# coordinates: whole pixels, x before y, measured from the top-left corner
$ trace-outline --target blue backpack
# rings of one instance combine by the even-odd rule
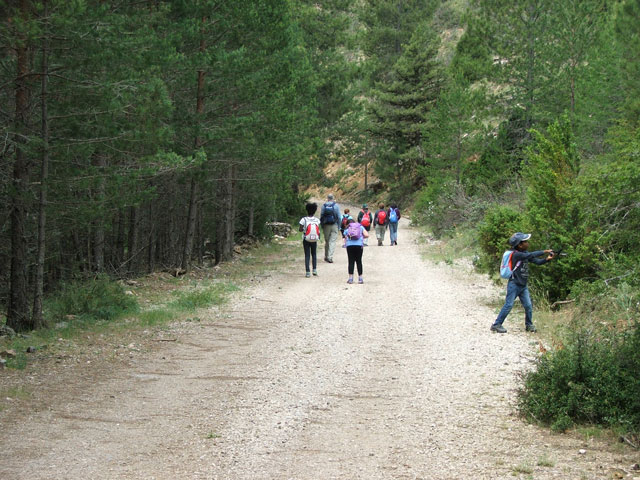
[[[321,218],[321,222],[324,226],[324,224],[335,224],[337,219],[336,220],[335,212],[334,208],[335,202],[328,202],[323,205],[322,209]]]
[[[512,277],[513,273],[520,265],[522,261],[518,261],[515,266],[512,266],[512,259],[514,250],[506,250],[503,254],[500,269],[500,276],[505,279],[509,279]]]
[[[395,208],[391,208],[389,214],[389,222],[392,223],[397,223],[398,221],[398,216]]]

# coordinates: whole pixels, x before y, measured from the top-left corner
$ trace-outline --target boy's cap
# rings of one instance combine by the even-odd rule
[[[368,207],[368,205],[367,204],[363,204],[362,207],[363,209],[367,209]]]
[[[510,245],[515,248],[516,247],[522,242],[528,240],[531,236],[531,234],[521,233],[522,232],[517,232],[510,237],[509,242]]]

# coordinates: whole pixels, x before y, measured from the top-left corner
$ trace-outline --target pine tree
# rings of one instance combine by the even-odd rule
[[[437,59],[439,39],[427,24],[422,24],[414,33],[404,52],[395,64],[389,81],[378,84],[370,108],[370,114],[372,118],[372,133],[380,145],[376,167],[380,177],[396,186],[401,184],[408,185],[414,182],[422,183],[417,176],[418,168],[426,165],[427,155],[423,146],[423,131],[429,120],[428,116],[440,94],[442,86],[442,71]]]

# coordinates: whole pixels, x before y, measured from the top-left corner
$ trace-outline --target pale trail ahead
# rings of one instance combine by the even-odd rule
[[[141,342],[148,350],[116,368],[89,365],[65,375],[61,386],[45,374],[29,378],[49,395],[42,405],[20,415],[19,422],[0,411],[1,480],[18,479],[491,479],[536,478],[587,479],[616,478],[614,468],[628,469],[639,460],[623,450],[613,451],[595,442],[551,433],[523,422],[514,411],[518,372],[530,367],[537,351],[537,337],[523,332],[522,312],[515,308],[506,323],[509,333],[501,336],[488,332],[495,313],[486,300],[503,295],[501,290],[462,266],[435,265],[421,259],[414,232],[402,221],[397,247],[377,247],[373,238],[364,253],[364,285],[347,285],[346,252],[338,246],[333,265],[319,261],[319,278],[304,278],[302,246],[296,244],[286,272],[268,275],[236,296],[230,305],[197,314],[201,320],[151,332]]]

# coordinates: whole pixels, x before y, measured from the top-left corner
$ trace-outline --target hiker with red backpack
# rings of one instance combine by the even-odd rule
[[[384,208],[384,204],[380,204],[378,210],[374,216],[374,228],[376,236],[378,242],[378,246],[382,246],[383,244],[386,231],[387,227],[387,213]]]
[[[370,231],[373,220],[372,215],[368,208],[367,204],[363,204],[362,209],[359,213],[357,222],[361,224],[365,229],[368,233]],[[364,241],[363,246],[368,246],[368,234]]]
[[[364,242],[368,237],[369,235],[365,227],[352,219],[348,219],[348,226],[344,234],[344,239],[348,257],[348,284],[353,284],[354,269],[354,265],[357,265],[358,277],[358,283],[363,284],[363,272],[362,259]]]
[[[507,331],[502,325],[513,306],[517,296],[520,300],[525,312],[525,331],[530,332],[536,332],[536,328],[532,322],[532,315],[533,307],[527,284],[529,276],[528,263],[533,263],[541,266],[556,257],[551,249],[528,252],[530,234],[518,232],[510,237],[509,241],[510,249],[505,252],[500,270],[502,278],[509,278],[505,303],[489,330],[498,333],[506,333]],[[545,256],[547,258],[538,258]]]
[[[395,203],[391,203],[388,212],[387,210],[388,227],[389,227],[391,246],[397,245],[397,240],[398,224],[401,217],[400,211]]]
[[[317,245],[320,239],[320,220],[316,217],[314,215],[317,210],[317,203],[307,203],[305,207],[308,216],[302,218],[299,223],[299,231],[303,233],[303,246],[305,257],[305,277],[310,278],[310,258],[312,261],[313,275],[317,277]]]

